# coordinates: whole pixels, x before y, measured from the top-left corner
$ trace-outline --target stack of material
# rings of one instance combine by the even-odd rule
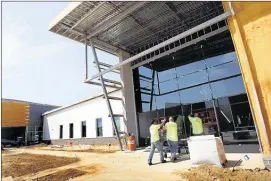
[[[188,139],[188,145],[190,153],[190,157],[193,165],[206,164],[216,165],[221,166],[226,162],[226,158],[224,149],[222,141],[219,137],[216,138],[212,135],[207,135],[205,136],[193,136]]]

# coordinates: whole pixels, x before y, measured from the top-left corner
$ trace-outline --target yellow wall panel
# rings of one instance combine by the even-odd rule
[[[29,118],[29,105],[24,103],[12,102],[2,102],[2,127],[14,127],[27,126]]]
[[[228,18],[230,32],[234,43],[245,85],[248,95],[254,118],[258,130],[263,152],[265,158],[271,158],[271,81],[271,16],[271,2],[232,2],[232,7],[235,13],[234,15]],[[225,11],[229,10],[229,4],[225,1],[223,3]]]

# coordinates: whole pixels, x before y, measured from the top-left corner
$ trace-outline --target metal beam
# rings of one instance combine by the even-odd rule
[[[117,81],[113,80],[111,80],[103,78],[103,81],[106,82],[110,83],[115,84],[121,85],[121,83]],[[100,79],[101,78],[97,79],[100,80]]]
[[[117,23],[123,19],[128,15],[138,9],[144,6],[147,2],[136,2],[136,4],[128,8],[119,14],[107,20],[105,18],[105,20],[101,22],[101,26],[100,26],[92,31],[88,31],[89,34],[88,38],[94,37],[95,36],[101,32],[109,28]]]
[[[153,100],[154,86],[155,74],[155,70],[152,70],[152,79],[151,92],[150,105],[150,110],[152,110]]]
[[[93,8],[95,9],[90,10],[87,14],[83,15],[85,16],[83,17],[70,28],[73,29],[83,21],[91,15],[98,9],[106,3],[107,2],[101,2],[100,4],[95,7]]]
[[[85,65],[86,67],[85,72],[85,76],[86,78],[84,79],[88,79],[88,51],[86,50],[88,50],[87,35],[83,35],[85,36]]]
[[[102,86],[102,84],[97,82],[89,81],[87,82],[83,82],[86,83],[93,85]],[[122,89],[122,87],[118,86],[111,85],[105,84],[105,87],[113,88],[118,89]]]
[[[115,73],[120,74],[120,71],[113,70],[112,73]],[[101,67],[101,70],[106,70],[106,68]],[[96,67],[95,65],[94,67]]]
[[[122,63],[117,64],[112,67],[93,76],[89,79],[87,80],[92,80],[97,78],[102,75],[109,72],[126,64],[138,59],[163,47],[181,39],[198,31],[203,29],[216,23],[227,18],[227,17],[231,15],[232,14],[228,11],[218,16],[199,25],[189,30],[184,32],[165,41],[140,53],[121,62]]]
[[[103,92],[106,99],[107,106],[109,111],[114,128],[119,144],[120,150],[123,150],[122,144],[120,139],[119,134],[115,120],[111,105],[109,100],[107,91],[103,80],[103,76],[102,75],[98,76],[100,77],[100,81],[102,85]],[[94,59],[97,65],[98,71],[101,72],[101,71],[99,63],[98,58],[94,45],[93,41],[90,38],[90,43],[92,48],[92,52],[94,57]]]
[[[131,67],[132,69],[136,68],[145,64],[153,61],[160,58],[170,54],[184,48],[194,44],[208,38],[225,31],[229,29],[228,28],[227,26],[221,28],[204,35],[199,37],[184,44],[169,50],[170,51],[165,51],[165,52],[146,60],[134,65]]]
[[[117,52],[120,48],[114,46],[97,39],[98,38],[95,38],[91,39],[95,42],[96,42],[95,48],[99,49],[100,50],[104,51],[113,55],[117,55]],[[83,37],[85,36],[85,33],[81,31],[74,29],[70,29],[72,28],[62,23],[59,24],[59,25],[64,28],[69,29],[69,31],[70,31]],[[103,46],[96,45],[99,44]],[[105,49],[104,47],[109,47]],[[123,51],[125,51],[124,49]]]

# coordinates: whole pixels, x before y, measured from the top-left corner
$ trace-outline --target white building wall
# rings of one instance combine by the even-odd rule
[[[69,124],[72,123],[74,124],[74,135],[73,139],[81,139],[81,122],[86,120],[86,138],[97,138],[96,131],[96,118],[102,118],[103,132],[103,137],[113,137],[113,127],[110,116],[108,117],[109,114],[105,99],[100,97],[94,99],[71,106],[48,114],[44,116],[43,136],[43,140],[58,140],[60,135],[60,125],[63,125],[63,139],[69,139]],[[123,110],[121,101],[115,100],[110,100],[114,115],[115,114],[123,114]],[[116,91],[118,92],[111,93],[110,96],[121,97],[121,91]],[[124,131],[124,127],[123,118],[120,118],[120,123],[121,131]]]

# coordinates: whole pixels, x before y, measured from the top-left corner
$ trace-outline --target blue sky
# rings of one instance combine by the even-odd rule
[[[93,86],[83,83],[85,74],[85,68],[84,45],[61,36],[48,31],[48,25],[68,4],[68,2],[2,2],[2,36],[2,97],[41,103],[60,105],[72,104],[80,100],[102,92],[101,87]],[[105,62],[113,64],[118,62],[118,58],[104,52],[98,51],[98,57]],[[93,60],[90,48],[89,49],[89,74],[93,76],[97,71],[92,64]]]

